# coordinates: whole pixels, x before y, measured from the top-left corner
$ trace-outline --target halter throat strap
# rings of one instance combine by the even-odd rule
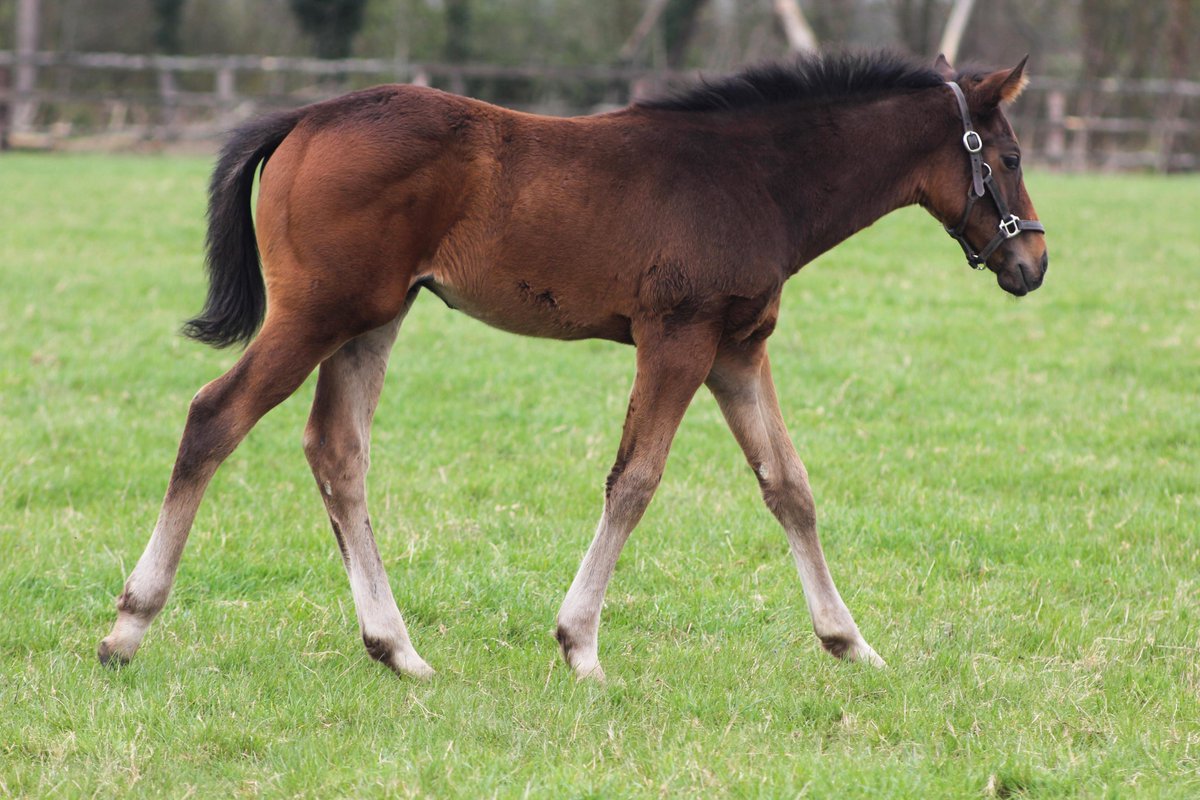
[[[946,232],[960,244],[970,267],[977,270],[985,269],[987,259],[1007,240],[1015,237],[1026,231],[1046,232],[1041,223],[1035,220],[1022,220],[1010,211],[993,178],[992,169],[982,158],[983,143],[981,137],[972,124],[966,98],[960,86],[955,82],[949,81],[945,84],[951,89],[956,99],[964,130],[961,141],[969,157],[972,175],[965,208],[957,226],[946,226]],[[999,217],[998,231],[982,250],[976,253],[964,235],[970,215],[975,205],[985,194],[990,195]]]

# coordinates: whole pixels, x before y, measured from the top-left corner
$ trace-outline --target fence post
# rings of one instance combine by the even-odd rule
[[[14,133],[27,132],[32,126],[36,117],[37,105],[34,95],[37,81],[37,68],[35,60],[37,48],[40,0],[18,0],[16,15],[16,46],[15,91],[11,106],[11,126]]]
[[[12,105],[12,99],[10,75],[11,70],[7,67],[0,67],[0,151],[7,150],[9,146],[9,135],[11,123]]]
[[[1094,93],[1092,87],[1085,87],[1079,95],[1077,116],[1069,124],[1072,130],[1072,140],[1070,164],[1073,171],[1083,171],[1087,168],[1090,145],[1090,128],[1094,97]]]
[[[177,114],[177,91],[174,73],[166,67],[160,67],[157,74],[157,82],[158,92],[162,102],[161,124],[162,138],[167,141],[173,141],[178,138]]]
[[[1171,89],[1160,104],[1155,120],[1155,138],[1158,144],[1157,151],[1157,168],[1159,172],[1166,173],[1171,171],[1174,152],[1176,125],[1182,114],[1184,101],[1184,95],[1176,86],[1172,85]]]
[[[1057,168],[1062,168],[1065,155],[1066,125],[1065,121],[1066,113],[1066,100],[1065,93],[1061,90],[1056,89],[1047,93],[1046,100],[1047,121],[1048,127],[1045,148],[1045,158]]]
[[[233,66],[226,64],[218,69],[216,73],[217,119],[219,125],[223,128],[231,127],[232,123],[231,117],[236,105],[235,72]]]

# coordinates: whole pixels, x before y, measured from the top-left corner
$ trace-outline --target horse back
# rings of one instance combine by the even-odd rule
[[[264,171],[258,211],[259,234],[269,292],[287,295],[306,278],[305,302],[313,301],[312,280],[321,281],[331,308],[355,297],[366,322],[383,322],[400,309],[412,286],[425,285],[454,307],[505,330],[553,338],[606,338],[631,341],[631,320],[651,314],[689,322],[699,315],[722,316],[731,302],[776,296],[786,274],[778,225],[773,225],[769,200],[715,131],[677,124],[632,110],[567,120],[524,114],[430,89],[387,85],[316,105],[271,158]]]

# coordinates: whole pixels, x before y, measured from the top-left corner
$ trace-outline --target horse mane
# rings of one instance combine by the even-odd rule
[[[712,81],[702,78],[697,84],[679,89],[664,96],[636,101],[634,106],[647,109],[677,111],[711,111],[751,109],[807,101],[839,101],[894,90],[912,90],[941,86],[945,81],[931,66],[894,52],[885,50],[801,56],[789,61],[761,64]]]

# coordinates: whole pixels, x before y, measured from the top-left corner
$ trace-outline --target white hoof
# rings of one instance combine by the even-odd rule
[[[99,661],[106,666],[119,666],[127,664],[133,659],[148,628],[150,623],[121,611],[112,630],[99,644],[97,654]]]
[[[856,646],[851,648],[845,656],[846,660],[865,663],[876,668],[885,668],[887,664],[865,641],[861,640]]]
[[[571,666],[578,682],[592,682],[603,685],[606,681],[606,676],[598,660],[593,659],[590,663],[583,663]]]
[[[857,632],[852,636],[819,636],[823,648],[832,655],[842,660],[865,663],[877,668],[887,667],[886,663]]]
[[[401,644],[394,644],[385,639],[363,634],[363,641],[369,655],[374,659],[386,665],[398,674],[421,680],[428,679],[434,675],[434,670],[421,658],[406,640]]]
[[[422,681],[431,679],[436,673],[416,652],[410,652],[406,654],[394,653],[389,663],[390,667],[399,674]]]

